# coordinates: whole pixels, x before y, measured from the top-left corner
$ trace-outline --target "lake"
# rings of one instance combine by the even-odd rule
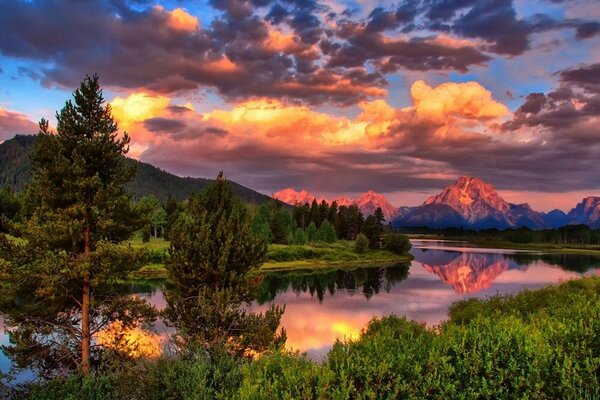
[[[274,272],[263,275],[256,301],[249,307],[257,312],[267,309],[271,302],[287,305],[281,322],[287,333],[287,347],[308,353],[312,359],[321,359],[338,338],[356,338],[372,317],[394,314],[432,325],[441,323],[447,316],[448,307],[455,301],[475,297],[485,297],[497,294],[514,293],[524,289],[534,289],[562,281],[600,272],[600,257],[595,256],[537,253],[498,249],[474,248],[463,242],[427,240],[412,240],[414,261],[393,266],[310,271]],[[160,284],[133,285],[131,289],[160,309],[165,303]],[[169,329],[159,322],[155,327],[165,341],[168,337]],[[0,353],[0,371],[5,372],[10,368],[9,360]],[[0,343],[7,344],[7,335],[1,334]],[[0,328],[4,327],[0,315]]]

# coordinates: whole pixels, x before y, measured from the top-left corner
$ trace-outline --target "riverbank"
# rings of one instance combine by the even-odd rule
[[[426,234],[418,234],[414,235],[407,235],[410,239],[433,240],[440,240],[466,243],[475,247],[501,249],[530,251],[543,253],[562,254],[570,254],[591,255],[600,256],[600,245],[572,244],[561,244],[537,242],[529,243],[517,243],[508,241],[498,240],[494,238],[486,237],[479,238],[470,236],[449,236]]]
[[[376,266],[390,266],[400,263],[408,263],[414,258],[408,253],[399,255],[386,250],[368,250],[360,254],[355,251],[353,242],[347,241],[337,241],[333,243],[323,243],[319,242],[303,245],[283,245],[275,244],[269,245],[266,261],[258,271],[289,271],[303,269],[326,269],[337,268],[341,269]],[[134,277],[148,277],[157,278],[166,277],[166,270],[163,263],[169,246],[169,242],[159,238],[153,238],[147,243],[142,243],[139,239],[128,242],[133,248],[145,248],[148,252],[148,264],[142,267],[139,271],[135,272]]]

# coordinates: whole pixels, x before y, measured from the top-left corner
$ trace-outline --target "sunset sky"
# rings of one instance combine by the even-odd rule
[[[508,202],[528,202],[537,210],[570,209],[586,195],[600,195],[600,5],[597,0],[482,1],[468,0],[409,0],[394,2],[363,0],[223,0],[201,1],[91,0],[0,1],[0,142],[20,133],[36,133],[36,123],[41,117],[52,118],[86,74],[98,73],[117,121],[132,136],[131,155],[179,175],[213,177],[222,169],[230,179],[267,194],[289,187],[308,190],[321,196],[354,195],[369,189],[385,194],[394,205],[416,205],[462,175],[477,176],[495,185]]]

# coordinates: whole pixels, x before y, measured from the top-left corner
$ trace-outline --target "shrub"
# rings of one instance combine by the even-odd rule
[[[367,237],[363,234],[361,233],[357,235],[357,236],[354,243],[354,248],[356,252],[356,253],[361,254],[365,253],[367,250],[369,246],[369,241]]]
[[[254,362],[247,365],[243,368],[243,379],[238,398],[246,400],[291,399],[313,399],[332,398],[327,383],[327,375],[323,375],[323,370],[315,363],[306,358],[306,356],[295,353],[277,352],[265,356]]]
[[[398,233],[391,233],[384,235],[384,248],[396,254],[405,254],[410,250],[412,246],[408,237],[405,235]]]

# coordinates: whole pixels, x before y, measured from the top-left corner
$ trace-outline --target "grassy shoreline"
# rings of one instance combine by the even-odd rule
[[[543,253],[564,254],[596,255],[600,256],[600,245],[583,245],[544,243],[537,242],[529,243],[518,243],[499,240],[484,237],[480,238],[468,237],[448,237],[437,235],[428,235],[420,234],[418,235],[406,235],[413,239],[422,239],[439,240],[459,242],[465,242],[479,248],[487,248],[530,251]]]
[[[390,266],[400,263],[409,262],[414,258],[409,254],[399,255],[386,250],[369,250],[362,254],[354,252],[353,242],[345,241],[337,241],[333,243],[313,243],[305,245],[269,245],[267,260],[256,272],[271,272],[313,269],[318,270],[334,268],[350,268],[384,266]],[[144,248],[156,255],[157,260],[167,251],[169,244],[166,240],[152,238],[149,243],[142,243],[139,239],[128,242],[134,248]],[[167,274],[164,265],[160,262],[153,262],[144,266],[131,277],[156,278],[165,278]]]

